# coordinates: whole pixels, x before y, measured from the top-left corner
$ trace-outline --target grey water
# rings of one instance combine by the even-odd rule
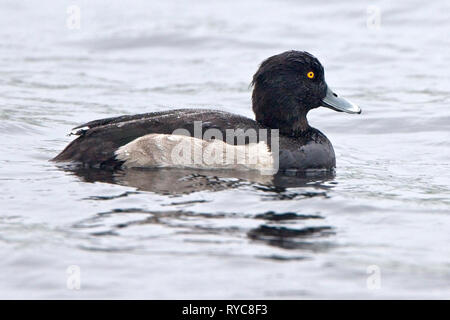
[[[309,299],[450,298],[450,69],[450,5],[448,1],[343,1],[320,4],[314,1],[126,1],[26,1],[0,0],[0,298],[134,298],[165,299],[226,298]],[[318,177],[279,176],[269,179],[246,173],[175,170],[130,170],[116,173],[68,168],[48,162],[73,139],[66,134],[75,126],[93,119],[185,107],[214,108],[252,117],[250,81],[260,62],[269,56],[291,49],[308,51],[318,57],[325,68],[327,83],[339,94],[361,105],[362,115],[348,115],[323,108],[310,111],[309,123],[326,134],[334,145],[337,161],[336,174]]]

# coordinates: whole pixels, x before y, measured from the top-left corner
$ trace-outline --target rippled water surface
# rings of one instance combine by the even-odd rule
[[[318,6],[314,1],[201,1],[189,2],[116,1],[0,1],[0,217],[0,298],[450,298],[450,173],[449,160],[450,86],[448,61],[450,54],[450,7],[448,2],[341,1]],[[130,170],[116,173],[65,168],[49,162],[72,138],[66,135],[73,126],[98,118],[184,107],[215,108],[252,117],[249,82],[262,59],[289,49],[307,50],[317,56],[325,66],[327,81],[335,91],[362,105],[363,115],[340,114],[327,109],[311,111],[309,122],[328,136],[337,152],[336,175],[317,177],[276,176],[272,179],[248,173],[166,170]],[[67,28],[67,6],[74,4],[81,8],[81,29]],[[81,269],[81,290],[67,289],[68,267],[74,265]],[[381,26],[367,25],[368,11],[381,11]]]

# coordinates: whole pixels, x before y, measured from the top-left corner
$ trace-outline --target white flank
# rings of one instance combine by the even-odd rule
[[[207,169],[257,170],[270,173],[274,168],[274,160],[270,151],[266,143],[262,141],[245,145],[240,145],[236,146],[228,144],[220,140],[204,140],[192,137],[180,135],[158,134],[150,134],[141,137],[119,148],[115,153],[117,159],[123,161],[125,167],[144,167],[148,168],[163,167]]]

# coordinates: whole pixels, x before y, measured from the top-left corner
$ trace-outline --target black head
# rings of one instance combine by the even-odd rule
[[[324,76],[324,69],[319,60],[307,52],[295,51],[288,51],[269,58],[262,62],[252,81],[254,88],[252,96],[253,108],[257,121],[269,127],[279,129],[282,134],[295,135],[308,129],[306,115],[310,110],[322,106],[330,107],[338,111],[344,111],[354,113],[361,110],[352,109],[343,105],[343,100],[353,107],[357,107],[333,94],[326,84]]]

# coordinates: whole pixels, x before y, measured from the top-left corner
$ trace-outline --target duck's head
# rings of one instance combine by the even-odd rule
[[[262,62],[252,81],[254,87],[252,97],[253,109],[257,121],[271,128],[278,128],[282,134],[296,135],[308,129],[308,124],[306,116],[309,110],[322,106],[341,112],[354,113],[361,113],[361,109],[355,104],[338,96],[330,89],[325,81],[323,67],[316,57],[306,52],[296,51],[288,51],[269,58]]]

